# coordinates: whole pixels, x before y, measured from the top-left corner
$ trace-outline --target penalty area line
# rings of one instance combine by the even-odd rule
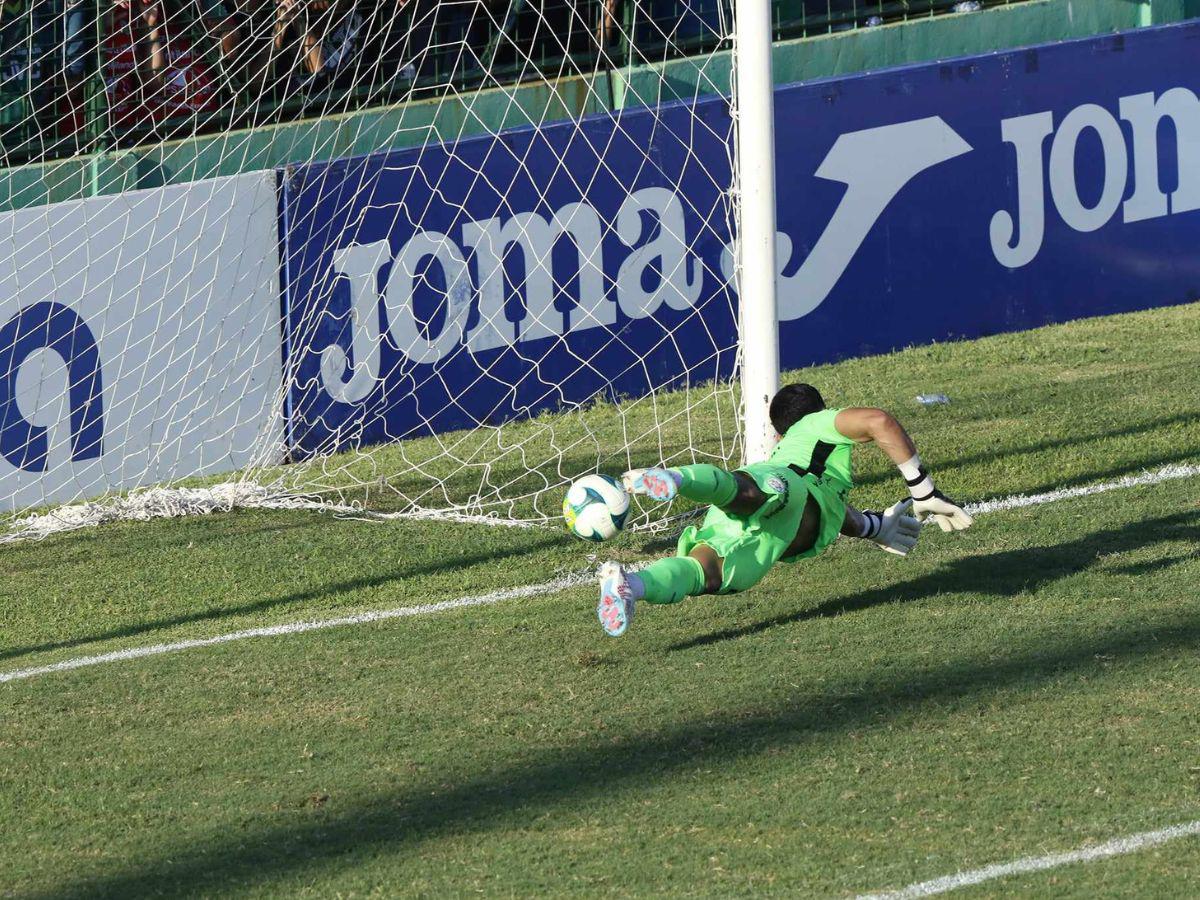
[[[968,504],[965,509],[974,515],[1003,511],[1088,496],[1116,490],[1156,484],[1200,475],[1200,465],[1188,464],[1171,464],[1155,470],[1110,481],[1030,495],[1020,495]]]
[[[421,605],[366,612],[334,619],[303,621],[243,630],[214,636],[131,648],[95,655],[75,657],[51,664],[0,672],[0,683],[16,681],[52,673],[108,663],[142,658],[255,638],[273,637],[402,618],[433,614],[460,608],[493,605],[501,602],[561,591],[587,583],[595,576],[591,570],[567,575],[544,583],[496,591],[491,593]],[[966,505],[966,510],[977,515],[1032,506],[1200,475],[1200,465],[1173,464],[1153,471],[1106,482],[1030,495],[1020,495]]]
[[[0,673],[0,683],[25,679],[41,675],[112,662],[136,659],[249,639],[289,635],[344,626],[359,625],[400,618],[433,614],[456,609],[487,605],[560,591],[586,583],[594,576],[591,571],[571,574],[548,582],[427,604],[367,612],[333,619],[302,621],[242,630],[214,636],[131,648],[98,655],[75,657],[56,663]]]
[[[859,895],[855,900],[912,900],[944,893],[996,879],[1123,855],[1158,846],[1183,837],[1200,835],[1200,820],[1152,831],[1116,838],[1100,844],[1081,848],[1071,851],[1023,858],[1007,863],[997,864],[917,883],[895,890]]]

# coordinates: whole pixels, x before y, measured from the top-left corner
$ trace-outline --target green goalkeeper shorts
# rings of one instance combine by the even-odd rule
[[[750,516],[738,517],[715,506],[710,508],[702,524],[686,528],[678,540],[677,555],[686,556],[698,545],[706,545],[724,560],[722,584],[718,593],[732,593],[746,590],[760,581],[776,562],[790,562],[818,555],[837,538],[844,520],[849,487],[836,479],[808,474],[802,475],[787,467],[769,463],[756,463],[737,470],[751,477],[767,497],[767,501]],[[810,549],[787,559],[783,556],[795,539],[809,496],[813,497],[819,508],[821,517],[816,541]]]

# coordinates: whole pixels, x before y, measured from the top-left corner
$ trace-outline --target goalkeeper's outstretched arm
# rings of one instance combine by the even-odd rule
[[[884,410],[876,408],[848,408],[840,411],[833,422],[837,431],[848,438],[860,442],[874,442],[897,466],[906,481],[912,496],[912,512],[922,521],[932,519],[946,532],[965,530],[973,523],[973,519],[961,506],[938,490],[920,459],[912,439],[894,416]]]

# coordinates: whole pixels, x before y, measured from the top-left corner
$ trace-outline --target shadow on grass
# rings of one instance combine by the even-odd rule
[[[1042,441],[1018,447],[1001,446],[994,449],[945,459],[939,465],[939,470],[949,471],[976,464],[990,462],[1000,459],[1018,459],[1024,455],[1081,446],[1117,438],[1128,437],[1152,432],[1175,425],[1194,424],[1200,416],[1195,412],[1162,417],[1116,429]],[[1105,471],[1092,471],[1073,479],[1061,480],[1023,492],[1035,493],[1088,483],[1160,466],[1168,463],[1195,460],[1195,451],[1143,459],[1133,462],[1128,462]],[[892,481],[896,477],[894,468],[855,479],[857,484],[864,486]]]
[[[350,592],[375,587],[397,581],[534,553],[562,543],[563,537],[548,535],[540,540],[504,550],[491,549],[468,556],[454,555],[433,564],[408,568],[377,575],[317,586],[310,589],[272,598],[267,598],[238,606],[213,608],[161,619],[118,627],[102,632],[72,639],[0,650],[0,660],[8,660],[37,653],[66,649],[97,642],[140,635],[181,625],[255,613],[270,609],[324,599]]]
[[[1002,691],[1035,686],[1079,672],[1094,673],[1097,657],[1151,656],[1194,648],[1200,641],[1200,608],[1193,613],[1116,633],[1063,635],[1049,644],[995,649],[984,658],[962,658],[897,679],[895,670],[886,666],[874,673],[856,670],[853,689],[799,690],[784,699],[747,703],[722,715],[697,718],[651,733],[591,736],[573,746],[508,761],[495,772],[457,783],[420,783],[405,790],[380,792],[363,802],[270,828],[243,823],[236,829],[189,836],[149,857],[126,860],[124,870],[93,877],[73,872],[42,897],[184,896],[268,890],[276,878],[314,878],[325,865],[344,870],[356,857],[375,859],[384,854],[414,854],[423,842],[444,835],[483,834],[500,829],[520,829],[554,808],[574,808],[595,798],[632,797],[678,773],[728,765],[735,760],[813,742],[821,736],[881,725],[902,716]],[[1156,535],[1175,535],[1188,524],[1183,516],[1151,523]],[[929,579],[917,579],[917,588],[897,587],[906,596],[930,595],[941,589]],[[1051,573],[1030,573],[1035,580],[1048,581],[1064,566],[1058,555],[1042,563]],[[1073,542],[1071,553],[1100,549],[1114,532],[1091,542]],[[1000,553],[1000,561],[1020,562],[1024,559]],[[1123,546],[1143,543],[1129,538]]]
[[[1116,570],[1121,574],[1140,577],[1162,571],[1184,563],[1200,559],[1200,551],[1194,549],[1190,552],[1174,555],[1155,560],[1123,566]]]
[[[917,601],[945,593],[968,593],[1013,596],[1085,571],[1093,566],[1097,557],[1103,554],[1121,553],[1164,541],[1194,540],[1200,516],[1199,509],[1156,519],[1137,521],[1121,527],[1097,532],[1067,543],[1045,547],[1033,547],[959,559],[925,576],[896,585],[826,601],[815,607],[768,619],[740,628],[723,630],[672,645],[669,650],[679,651],[758,634],[774,628],[812,619],[835,616],[880,605]]]

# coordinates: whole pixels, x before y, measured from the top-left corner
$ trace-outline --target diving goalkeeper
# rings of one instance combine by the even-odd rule
[[[776,562],[790,563],[817,556],[841,534],[873,541],[885,550],[903,556],[916,545],[922,523],[933,519],[945,532],[966,530],[974,520],[962,507],[936,489],[904,427],[886,411],[874,408],[827,409],[818,389],[806,384],[792,384],[781,389],[769,404],[770,420],[781,438],[769,460],[730,472],[705,464],[635,470],[625,473],[624,484],[628,492],[664,502],[680,496],[711,505],[700,527],[690,526],[679,537],[676,556],[657,561],[639,573],[626,572],[618,563],[607,563],[600,569],[601,591],[597,613],[605,631],[614,637],[623,634],[632,620],[637,600],[667,605],[695,595],[737,593],[758,584]],[[859,511],[846,501],[852,488],[851,447],[873,441],[897,465],[912,495],[883,512]]]

